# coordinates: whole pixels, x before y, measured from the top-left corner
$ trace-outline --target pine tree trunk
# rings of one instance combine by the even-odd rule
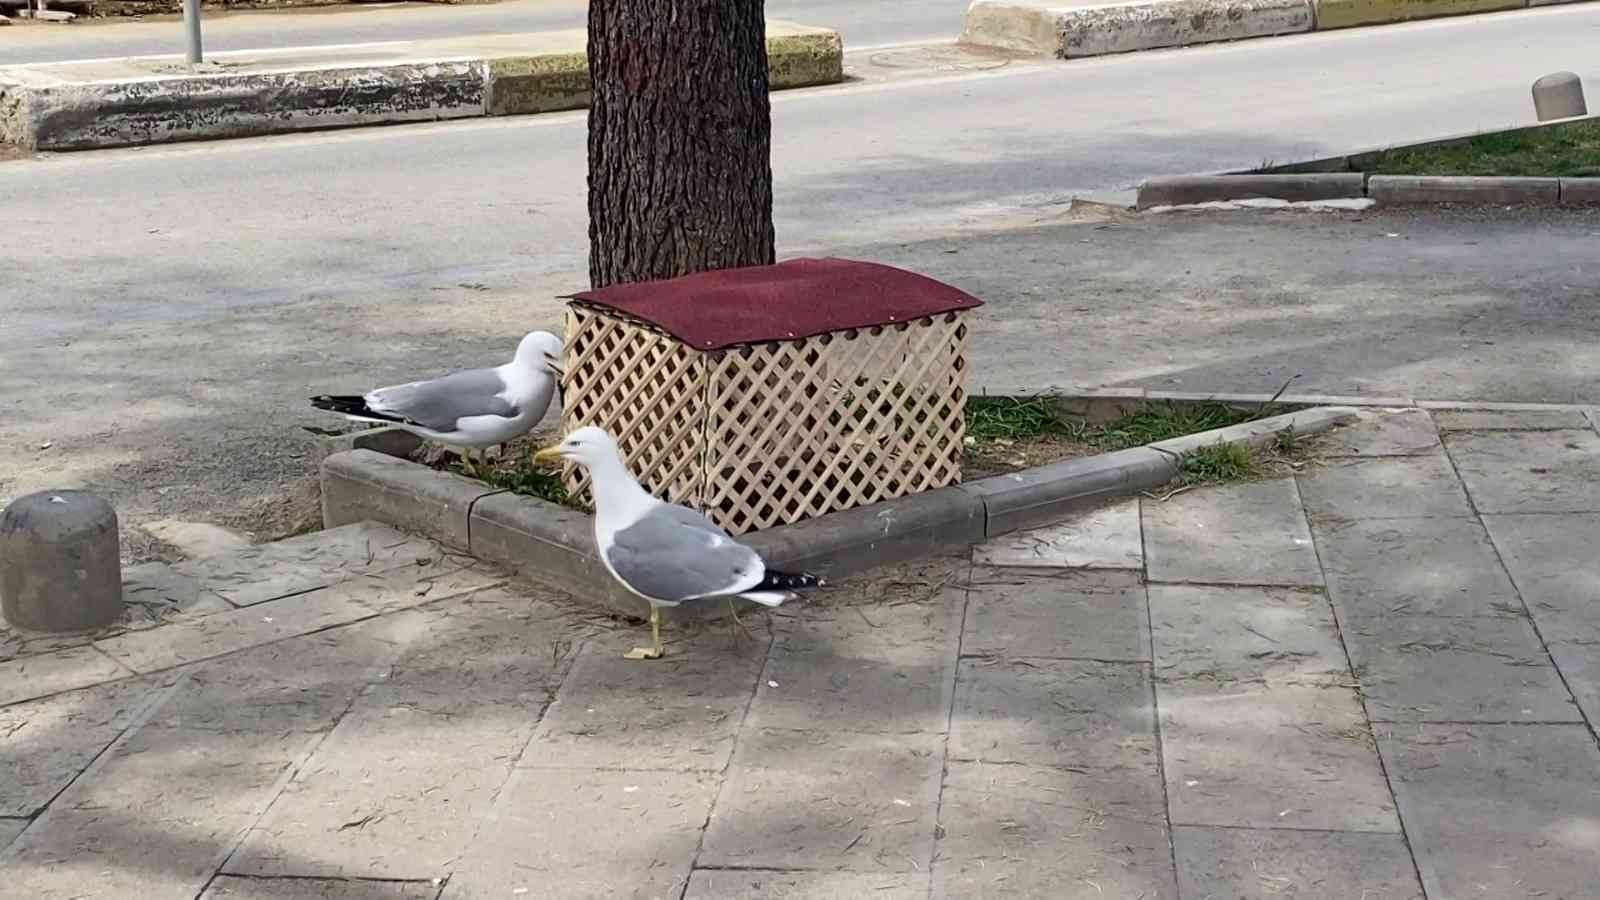
[[[770,155],[770,114],[763,0],[590,0],[588,27],[588,59],[593,87],[588,136],[591,283],[596,288],[615,283],[673,277],[713,269],[773,263],[774,257]]]

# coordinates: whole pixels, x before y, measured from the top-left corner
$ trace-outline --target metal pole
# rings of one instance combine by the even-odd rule
[[[200,22],[200,0],[183,0],[184,22],[187,40],[187,60],[190,65],[201,63],[202,59],[202,48]]]

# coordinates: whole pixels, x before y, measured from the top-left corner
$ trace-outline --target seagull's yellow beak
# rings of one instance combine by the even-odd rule
[[[533,458],[534,462],[539,463],[547,463],[559,461],[561,458],[559,446],[552,446],[541,449],[534,453]]]

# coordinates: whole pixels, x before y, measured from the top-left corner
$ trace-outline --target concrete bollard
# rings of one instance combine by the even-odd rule
[[[1531,88],[1538,122],[1588,115],[1580,77],[1572,72],[1560,72],[1544,76],[1535,81]]]
[[[43,491],[18,498],[0,514],[0,613],[13,628],[44,632],[80,631],[101,627],[116,621],[123,611],[117,514],[111,505],[101,498],[78,490]]]

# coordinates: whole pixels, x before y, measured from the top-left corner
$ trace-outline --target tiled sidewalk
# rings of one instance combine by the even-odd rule
[[[1334,437],[1339,456],[1295,478],[1139,499],[960,554],[852,580],[778,614],[737,643],[718,625],[676,638],[660,663],[623,661],[640,634],[387,528],[355,526],[209,560],[131,570],[129,626],[95,640],[0,642],[0,897],[32,898],[929,898],[1363,898],[1594,898],[1600,840],[1600,435],[1583,413],[1437,413],[1380,413]]]

